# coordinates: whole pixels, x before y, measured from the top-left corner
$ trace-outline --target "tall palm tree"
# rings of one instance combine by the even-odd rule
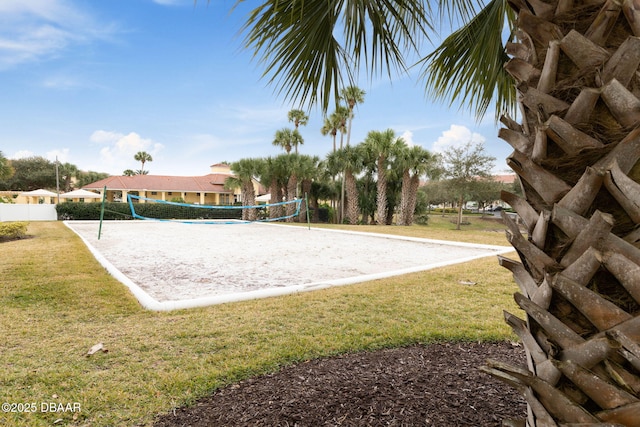
[[[283,167],[288,178],[285,189],[285,197],[287,201],[292,201],[299,197],[299,192],[298,186],[301,178],[305,172],[305,157],[309,157],[296,154],[287,155],[284,160]],[[292,216],[296,210],[296,205],[292,203],[285,206],[285,212],[288,217],[285,221],[293,223],[294,219]]]
[[[639,207],[640,107],[638,74],[640,66],[640,9],[636,0],[574,2],[565,0],[519,1],[490,0],[475,16],[470,1],[438,2],[438,6],[462,9],[466,24],[425,59],[424,78],[433,95],[467,104],[481,117],[495,99],[495,110],[505,127],[498,135],[515,149],[507,161],[522,182],[523,197],[504,192],[502,198],[514,208],[527,227],[525,235],[507,215],[508,238],[519,254],[520,261],[501,258],[501,264],[512,271],[521,291],[514,298],[527,315],[522,319],[508,313],[504,317],[526,346],[527,369],[492,362],[486,370],[522,390],[529,406],[526,424],[532,426],[581,425],[638,425],[640,414],[640,291]],[[311,104],[318,101],[325,111],[343,81],[342,69],[358,71],[361,57],[372,72],[381,66],[403,65],[402,41],[415,48],[431,18],[425,1],[397,1],[391,9],[385,0],[354,3],[345,8],[343,2],[267,0],[249,17],[247,45],[263,58],[273,81],[281,83],[286,95]],[[502,35],[507,21],[513,39],[503,45]],[[522,122],[512,119],[518,98]],[[341,23],[345,37],[333,36]],[[367,52],[380,52],[369,58]]]
[[[387,172],[389,157],[393,154],[393,150],[400,147],[404,143],[402,139],[395,137],[395,133],[391,128],[384,131],[370,131],[367,135],[364,142],[365,147],[372,155],[375,160],[375,169],[377,174],[376,221],[377,225],[382,225],[386,224],[387,214]]]
[[[338,122],[338,130],[340,133],[340,142],[339,147],[342,148],[344,147],[344,136],[347,132],[347,126],[349,115],[349,108],[342,105],[338,105],[332,115],[335,118],[331,119]]]
[[[529,370],[494,362],[484,369],[521,389],[529,405],[528,425],[637,425],[640,418],[640,380],[637,359],[640,354],[640,296],[638,289],[640,265],[639,235],[640,177],[635,166],[640,156],[638,77],[640,61],[640,11],[635,2],[597,2],[590,4],[557,1],[545,3],[509,3],[516,15],[520,39],[508,44],[504,53],[510,57],[503,69],[511,74],[521,100],[522,121],[518,123],[505,115],[499,136],[515,149],[507,161],[523,183],[524,197],[503,191],[502,199],[514,207],[526,225],[525,235],[507,215],[508,239],[518,252],[520,261],[501,258],[501,265],[511,270],[520,289],[514,298],[526,314],[524,320],[507,312],[504,317],[526,346]],[[452,77],[443,67],[444,52],[454,52],[454,38],[462,37],[462,33],[454,34],[434,59],[435,76]],[[488,66],[484,72],[495,74]]]
[[[259,170],[260,183],[269,189],[270,195],[270,199],[269,203],[273,205],[268,209],[269,218],[273,219],[282,217],[284,212],[283,205],[275,205],[283,201],[283,186],[286,181],[286,170],[284,167],[284,158],[287,155],[281,155],[274,158],[270,157],[262,160]]]
[[[398,159],[397,163],[402,174],[401,200],[397,220],[397,224],[407,226],[412,225],[420,181],[420,178],[426,175],[433,177],[437,174],[437,157],[432,154],[427,150],[417,145],[411,147],[399,145]]]
[[[300,163],[298,171],[298,177],[301,182],[300,183],[301,190],[300,197],[307,200],[311,192],[313,182],[319,178],[320,174],[320,158],[317,156],[302,155],[300,158]],[[308,207],[306,203],[302,203],[300,208],[299,217],[298,217],[300,221],[306,221],[307,211]]]
[[[144,151],[139,151],[134,155],[134,159],[137,161],[141,162],[141,168],[139,172],[138,173],[142,175],[144,175],[148,174],[148,170],[145,174],[144,167],[145,163],[153,161],[153,160],[152,156],[148,153]]]
[[[333,147],[332,152],[336,152],[336,138],[338,130],[338,123],[336,123],[331,120],[331,116],[324,118],[323,124],[320,131],[323,136],[330,135],[332,138]]]
[[[282,128],[275,133],[272,143],[275,146],[279,146],[283,148],[288,155],[290,153],[293,147],[295,147],[295,151],[297,154],[297,146],[304,143],[303,139],[299,132],[295,129],[293,130],[289,128]]]
[[[230,167],[234,175],[228,178],[224,183],[227,188],[241,188],[242,206],[256,206],[254,181],[260,172],[260,160],[252,158],[246,158],[235,162],[231,163]],[[245,208],[242,212],[242,220],[255,221],[257,218],[257,209],[253,208]]]
[[[293,123],[296,131],[299,131],[299,125],[305,126],[308,122],[309,117],[303,110],[293,109],[288,112],[288,120]],[[296,143],[295,148],[295,153],[298,153],[298,146]]]
[[[341,99],[345,100],[349,109],[348,118],[347,139],[346,144],[349,145],[350,143],[350,139],[355,106],[364,102],[365,91],[361,89],[356,86],[349,86],[341,90],[340,95]]]
[[[293,123],[296,131],[299,131],[299,125],[305,126],[307,125],[309,118],[307,114],[302,110],[298,109],[293,109],[288,112],[288,120]],[[296,144],[295,148],[295,152],[298,153],[298,147]]]
[[[342,141],[342,137],[346,131],[345,125],[348,114],[348,109],[343,106],[338,106],[334,112],[324,119],[323,125],[321,129],[321,133],[323,136],[330,135],[332,136],[333,147],[333,151],[336,152],[336,137],[338,132],[342,133],[341,134],[341,140],[340,147],[342,148],[343,144]]]
[[[356,175],[361,172],[364,166],[364,161],[360,149],[356,146],[347,146],[329,154],[326,159],[328,168],[335,171],[343,171],[345,178],[346,202],[346,217],[350,224],[358,224],[360,212]]]

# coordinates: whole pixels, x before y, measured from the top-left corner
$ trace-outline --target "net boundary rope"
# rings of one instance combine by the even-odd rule
[[[300,214],[302,202],[307,199],[296,198],[292,200],[269,204],[255,205],[201,205],[178,202],[174,202],[128,194],[127,199],[133,218],[143,220],[203,224],[242,224],[258,222],[273,222],[295,217]],[[154,203],[200,209],[220,210],[261,209],[292,204],[296,203],[296,209],[294,213],[274,218],[262,218],[254,220],[241,220],[236,219],[230,220],[200,220],[178,219],[167,219],[142,216],[136,212],[134,200],[138,200],[149,201]]]

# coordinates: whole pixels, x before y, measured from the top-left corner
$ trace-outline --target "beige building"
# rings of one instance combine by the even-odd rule
[[[103,192],[106,187],[106,200],[112,202],[126,202],[129,194],[152,199],[167,201],[179,200],[191,204],[214,205],[230,205],[240,199],[240,189],[227,189],[223,186],[227,178],[232,176],[229,165],[223,164],[216,164],[211,166],[211,173],[203,176],[174,176],[152,175],[113,176],[84,186],[82,189]],[[254,184],[257,194],[262,194],[257,180]],[[139,201],[144,203],[144,199]]]

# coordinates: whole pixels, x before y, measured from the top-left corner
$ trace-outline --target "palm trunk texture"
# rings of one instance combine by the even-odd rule
[[[508,238],[521,260],[500,259],[500,264],[512,272],[519,289],[514,298],[524,312],[524,320],[507,312],[504,317],[525,346],[529,366],[519,368],[490,360],[482,369],[521,390],[528,403],[528,418],[504,424],[526,426],[640,426],[640,167],[637,163],[640,156],[640,0],[580,1],[512,0],[508,2],[518,15],[518,42],[507,46],[511,59],[505,68],[516,79],[521,102],[522,124],[503,116],[500,137],[515,149],[507,162],[518,175],[525,197],[504,192],[501,198],[515,209],[526,227],[521,228],[505,215]]]
[[[360,207],[358,201],[358,192],[356,179],[351,171],[346,171],[345,176],[346,179],[345,182],[347,198],[347,218],[350,224],[358,224],[359,217],[360,211]]]

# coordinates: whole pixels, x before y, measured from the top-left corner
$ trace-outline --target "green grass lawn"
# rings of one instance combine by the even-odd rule
[[[516,339],[502,319],[502,309],[518,312],[511,296],[517,289],[508,271],[499,267],[494,257],[449,267],[382,280],[280,297],[170,312],[152,312],[142,309],[127,288],[108,275],[84,246],[80,239],[60,222],[38,222],[29,224],[27,239],[0,243],[0,322],[2,326],[0,384],[1,401],[15,404],[0,413],[0,425],[47,426],[51,425],[112,426],[151,425],[154,416],[190,402],[222,386],[296,362],[343,353],[439,341],[484,341]],[[447,219],[432,218],[429,226],[396,227],[362,226],[358,230],[507,245],[500,223],[470,225],[459,232]],[[108,351],[86,356],[89,349],[100,341]],[[49,402],[55,402],[57,409],[80,409],[80,412],[51,412]],[[474,281],[477,285],[462,285],[459,281]]]

